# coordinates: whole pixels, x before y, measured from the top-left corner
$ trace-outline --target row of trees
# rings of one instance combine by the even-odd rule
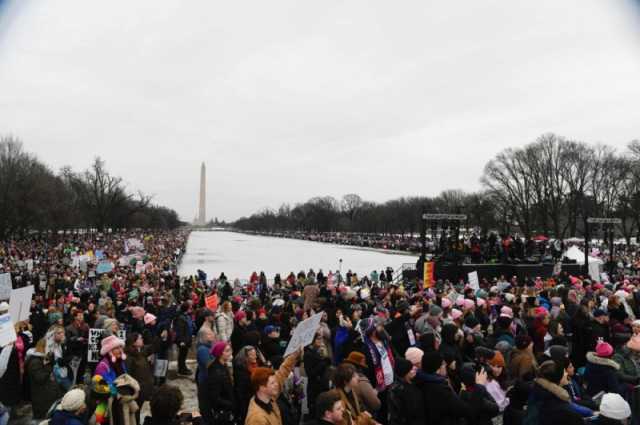
[[[508,223],[500,223],[494,203],[486,193],[468,193],[458,190],[448,190],[435,197],[405,197],[381,203],[366,201],[356,194],[348,194],[338,200],[330,196],[316,197],[293,207],[287,204],[282,205],[277,211],[267,208],[249,217],[241,218],[232,225],[240,230],[266,231],[349,232],[387,234],[401,234],[406,235],[419,232],[421,215],[423,208],[430,212],[448,212],[467,213],[469,222],[484,232],[496,228],[504,228]]]
[[[94,228],[102,231],[106,229],[139,228],[176,228],[182,224],[175,211],[152,203],[152,198],[139,192],[134,194],[128,191],[122,179],[108,173],[102,160],[98,157],[88,170],[76,173],[67,166],[56,173],[30,153],[24,151],[22,143],[13,137],[0,137],[0,238],[36,230],[41,231],[83,228]]]
[[[435,197],[405,197],[380,203],[366,201],[356,194],[345,195],[341,200],[330,197],[317,197],[292,207],[286,203],[277,210],[267,208],[249,217],[244,217],[236,221],[234,227],[245,230],[268,231],[304,231],[327,232],[335,231],[406,234],[419,232],[421,212],[463,213],[469,216],[465,228],[477,228],[482,234],[493,230],[503,233],[518,232],[528,238],[538,233],[559,238],[583,235],[586,217],[618,217],[624,220],[617,232],[629,240],[640,228],[640,141],[630,142],[627,152],[621,154],[609,145],[592,145],[563,138],[554,134],[544,134],[532,143],[520,148],[506,149],[486,164],[481,180],[483,191],[470,193],[459,190],[448,190]]]

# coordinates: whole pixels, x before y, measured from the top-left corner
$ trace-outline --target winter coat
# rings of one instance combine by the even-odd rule
[[[258,405],[255,399],[255,396],[251,398],[245,421],[245,425],[281,425],[282,423],[281,414],[276,401],[283,387],[285,381],[293,369],[298,359],[298,355],[294,354],[287,357],[274,375],[279,387],[279,392],[277,396],[273,398],[271,405],[272,407],[270,412]]]
[[[426,423],[430,424],[445,425],[454,425],[462,422],[462,420],[467,419],[469,423],[473,423],[473,410],[471,406],[455,394],[444,377],[434,374],[422,374],[422,389],[427,418]]]
[[[522,425],[526,413],[525,408],[534,382],[517,380],[513,386],[508,392],[507,395],[510,399],[510,403],[505,410],[503,416],[503,425]]]
[[[262,352],[265,356],[267,360],[273,362],[273,358],[277,356],[281,356],[283,353],[282,347],[281,347],[279,338],[274,338],[266,336],[263,339],[261,346]]]
[[[45,358],[44,354],[31,349],[26,364],[26,370],[28,378],[30,382],[33,417],[35,419],[44,419],[48,411],[52,404],[63,396],[65,392],[62,386],[56,382],[53,372],[53,363],[49,362],[45,363]]]
[[[303,291],[304,307],[303,305],[304,311],[308,311],[312,308],[316,301],[320,293],[319,285],[313,284],[309,284],[304,287]]]
[[[127,357],[125,362],[128,373],[135,379],[137,380],[140,386],[139,400],[142,402],[151,400],[154,388],[154,381],[153,370],[147,358],[147,353],[140,351],[131,351],[127,350]]]
[[[213,359],[213,357],[210,352],[212,345],[211,343],[199,343],[197,347],[196,354],[197,365],[196,376],[196,382],[198,386],[202,385],[206,383],[207,371],[209,364]]]
[[[329,383],[327,379],[326,373],[331,366],[331,358],[321,356],[317,349],[309,346],[304,350],[304,359],[303,363],[306,376],[308,377],[307,390],[307,400],[314,404],[317,396],[321,393],[329,389]]]
[[[530,395],[523,424],[550,425],[584,425],[582,417],[571,409],[569,393],[560,386],[542,378],[536,379]]]
[[[216,315],[216,325],[217,335],[219,339],[226,342],[230,341],[234,328],[234,320],[232,314],[228,313],[221,312]]]
[[[243,421],[246,416],[248,408],[253,392],[251,386],[250,374],[246,365],[238,363],[234,363],[233,373],[234,375],[235,398],[237,407],[236,411],[239,419]]]
[[[409,337],[409,331],[413,332],[409,323],[410,316],[408,313],[394,318],[385,328],[391,337],[391,343],[395,351],[395,354],[404,354],[411,345]],[[415,334],[414,336],[414,344],[415,342]]]
[[[175,341],[178,345],[183,344],[190,346],[192,342],[192,337],[193,333],[191,321],[190,317],[183,313],[176,318],[174,322],[175,337]]]
[[[518,379],[528,374],[533,378],[537,364],[535,358],[527,349],[523,350],[516,349],[512,353],[509,365],[509,375],[513,378]]]
[[[53,414],[49,422],[49,425],[85,425],[83,419],[77,416],[72,412],[65,411],[61,410],[56,410]]]
[[[398,425],[423,425],[426,420],[423,402],[423,395],[421,390],[413,383],[409,383],[403,380],[396,379],[396,380],[389,390],[388,397],[388,408],[389,424]]]
[[[619,349],[617,353],[613,356],[613,360],[620,366],[619,375],[622,380],[626,383],[637,385],[640,378],[640,357],[636,357],[634,362],[633,353],[626,345]]]
[[[358,383],[354,390],[362,404],[362,409],[367,411],[373,415],[373,414],[379,410],[381,406],[381,402],[378,396],[378,392],[372,385],[367,376],[357,371]]]
[[[120,366],[118,371],[111,362],[107,354],[101,361],[100,361],[96,367],[94,375],[99,375],[111,386],[112,386],[116,378],[121,375],[127,373],[126,363],[122,360],[118,360],[119,363],[115,366]]]
[[[85,357],[88,344],[88,334],[89,330],[88,325],[84,324],[80,329],[73,323],[65,328],[66,339],[66,343],[68,347],[70,353],[80,356]]]
[[[352,392],[348,394],[342,389],[337,389],[338,392],[343,403],[344,408],[343,417],[343,423],[346,425],[372,425],[374,422],[371,416],[366,415],[360,406],[360,402],[356,394]]]
[[[471,407],[475,425],[492,425],[492,418],[496,417],[500,412],[499,408],[493,398],[482,385],[474,385],[463,390],[460,395],[461,400],[467,403]]]
[[[8,407],[16,406],[20,402],[23,391],[22,390],[22,380],[20,374],[20,370],[18,354],[15,344],[0,348],[0,351],[6,350],[10,350],[11,352],[7,365],[7,367],[2,377],[0,377],[0,403]]]
[[[209,365],[207,373],[207,398],[210,404],[211,412],[218,412],[222,411],[227,412],[234,412],[235,404],[235,397],[233,384],[230,372],[227,367],[218,361],[214,361]]]
[[[233,331],[230,338],[234,356],[246,345],[245,338],[247,331],[246,327],[240,326],[239,324],[235,324]]]
[[[612,359],[599,357],[592,351],[587,354],[587,364],[585,368],[584,378],[587,384],[587,393],[591,396],[595,395],[601,391],[606,393],[613,392],[623,395],[623,387],[620,382],[618,372],[621,366]]]

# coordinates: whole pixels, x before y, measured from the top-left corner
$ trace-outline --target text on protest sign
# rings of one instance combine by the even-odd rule
[[[103,336],[107,331],[104,329],[100,329],[90,328],[89,331],[88,352],[87,357],[88,362],[96,363],[100,361],[101,357],[100,353],[101,343]],[[126,330],[119,330],[116,335],[124,341],[126,337]]]
[[[30,317],[31,302],[34,291],[33,284],[22,288],[14,289],[11,291],[9,312],[14,323],[17,323],[26,320]]]
[[[303,347],[313,342],[315,335],[320,324],[323,312],[317,313],[311,317],[299,323],[294,330],[284,355],[285,357]]]
[[[213,311],[216,311],[218,306],[219,301],[216,293],[211,295],[205,298],[205,303],[207,308]]]
[[[468,273],[469,286],[475,290],[480,290],[478,273],[477,271],[473,271],[473,272]]]
[[[8,300],[10,297],[12,289],[12,282],[10,273],[4,273],[0,275],[0,300]]]
[[[6,314],[0,315],[0,347],[3,347],[10,343],[15,342],[17,338],[13,322],[12,322],[10,314]]]

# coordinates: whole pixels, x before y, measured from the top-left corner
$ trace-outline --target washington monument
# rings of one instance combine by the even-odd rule
[[[200,184],[199,205],[198,215],[194,224],[202,226],[206,224],[206,169],[204,161],[201,166],[200,180]]]

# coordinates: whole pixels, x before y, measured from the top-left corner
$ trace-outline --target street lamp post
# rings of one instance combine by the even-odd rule
[[[587,237],[589,233],[589,224],[600,224],[603,228],[603,239],[609,239],[609,263],[610,265],[608,273],[613,274],[613,253],[614,245],[613,247],[614,229],[615,225],[622,223],[622,219],[618,218],[590,217],[586,219],[587,225],[585,231],[585,260],[586,274],[588,274],[588,254],[589,246]]]
[[[446,236],[446,232],[445,228],[449,229],[451,234],[455,236],[456,240],[453,246],[454,252],[454,262],[456,269],[456,280],[458,277],[458,257],[457,248],[460,224],[468,219],[465,214],[456,214],[424,213],[422,214],[421,239],[421,255],[420,259],[422,272],[424,271],[424,263],[426,260],[426,233],[427,223],[431,224],[432,229],[436,228],[437,230],[438,224],[442,228],[441,241],[436,246],[441,246],[442,238]]]

